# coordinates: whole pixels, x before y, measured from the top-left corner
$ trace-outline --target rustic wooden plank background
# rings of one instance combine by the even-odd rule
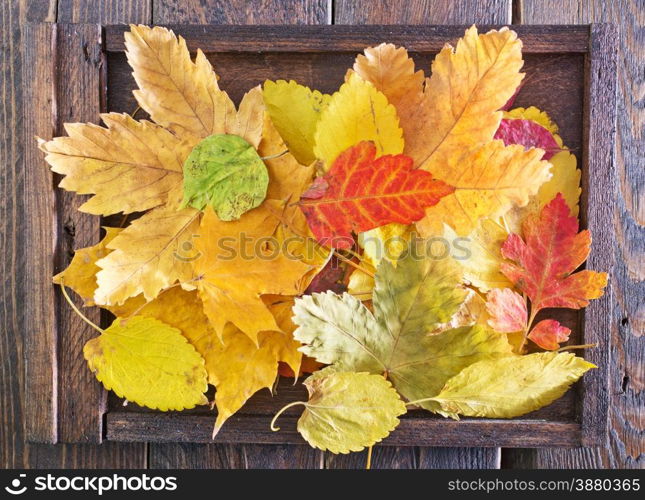
[[[23,313],[23,303],[34,300],[25,271],[25,246],[43,244],[28,237],[20,218],[33,202],[23,197],[25,153],[23,135],[30,125],[23,121],[23,108],[29,105],[22,77],[22,42],[28,35],[24,22],[143,23],[288,24],[401,24],[482,23],[571,24],[595,22],[615,22],[620,32],[617,175],[619,190],[614,219],[616,236],[615,300],[612,321],[612,345],[610,430],[607,445],[594,449],[547,449],[543,450],[462,448],[376,448],[373,461],[374,468],[527,467],[584,468],[598,467],[645,468],[645,365],[643,339],[645,323],[645,267],[643,263],[645,211],[645,157],[643,150],[645,115],[643,108],[645,85],[642,69],[645,58],[645,2],[639,0],[390,0],[30,0],[3,0],[0,4],[1,39],[0,80],[2,103],[0,110],[0,165],[2,277],[0,319],[0,467],[107,468],[182,467],[200,468],[223,467],[305,467],[314,468],[363,467],[365,455],[333,456],[301,446],[256,446],[119,443],[60,445],[24,444],[25,409],[29,403],[24,397],[23,333],[30,321]]]

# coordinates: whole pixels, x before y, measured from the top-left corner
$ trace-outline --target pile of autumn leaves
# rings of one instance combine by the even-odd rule
[[[358,450],[384,439],[409,407],[419,406],[445,416],[513,417],[535,410],[561,396],[592,365],[559,348],[571,332],[552,318],[535,322],[537,312],[553,307],[580,308],[602,294],[607,275],[586,270],[574,272],[587,258],[591,240],[588,231],[578,232],[579,171],[548,116],[534,108],[500,111],[515,94],[523,77],[521,43],[507,28],[481,35],[472,27],[454,48],[447,46],[435,57],[430,78],[416,70],[405,49],[386,44],[364,50],[336,93],[327,96],[291,81],[268,82],[247,92],[236,110],[201,50],[192,61],[184,41],[165,29],[133,25],[126,35],[127,56],[138,86],[134,97],[153,122],[111,112],[101,117],[105,125],[66,124],[67,136],[40,143],[53,170],[63,176],[60,187],[91,196],[79,209],[95,215],[136,214],[125,227],[108,227],[101,243],[77,251],[69,267],[54,280],[74,290],[88,306],[101,306],[118,318],[83,348],[89,366],[106,388],[126,399],[151,408],[179,410],[207,403],[207,385],[215,385],[216,430],[258,390],[274,386],[280,363],[300,374],[304,354],[327,366],[305,379],[310,396],[297,428],[313,446],[341,453]],[[439,236],[450,242],[466,236],[471,254],[468,259],[436,258],[428,250],[428,240]]]

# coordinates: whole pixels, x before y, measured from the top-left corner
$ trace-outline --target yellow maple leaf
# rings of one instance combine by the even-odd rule
[[[73,258],[68,267],[63,271],[54,276],[53,283],[63,285],[72,289],[83,299],[85,306],[94,306],[94,294],[97,287],[96,278],[96,273],[101,269],[96,265],[96,261],[104,257],[112,251],[106,247],[120,232],[121,228],[104,227],[106,234],[102,240],[96,245],[76,250]]]
[[[525,151],[523,147],[518,145],[504,146],[503,142],[495,140],[488,143],[481,147],[450,171],[444,173],[443,181],[455,187],[455,192],[442,198],[438,204],[426,210],[426,216],[415,224],[423,237],[442,235],[444,223],[450,225],[460,237],[466,235],[475,228],[480,218],[485,217],[493,218],[501,216],[513,206],[525,206],[529,201],[530,196],[536,194],[541,185],[551,178],[549,162],[539,160],[544,152],[538,148]]]
[[[195,349],[181,334],[179,330],[156,319],[139,316],[135,316],[126,320],[117,318],[110,327],[101,332],[100,336],[87,342],[83,351],[90,368],[108,390],[112,390],[119,396],[143,406],[164,410],[181,410],[208,403],[204,393],[207,389],[206,372],[203,359]]]
[[[195,239],[195,245],[200,257],[194,261],[195,272],[198,277],[197,284],[206,314],[219,335],[223,335],[226,323],[232,323],[257,343],[258,333],[262,331],[281,331],[274,318],[261,299],[262,294],[294,295],[299,292],[297,284],[303,275],[311,271],[311,266],[291,255],[275,238],[271,238],[280,222],[275,214],[281,212],[281,204],[274,200],[267,200],[259,207],[246,213],[237,221],[221,222],[210,208],[204,213],[199,230],[199,237]]]
[[[301,164],[308,165],[315,160],[314,147],[314,135],[318,121],[322,112],[327,106],[332,96],[315,91],[292,80],[288,82],[284,80],[273,81],[267,80],[264,84],[264,99],[268,114],[288,147],[290,152]]]
[[[474,26],[467,30],[455,48],[447,44],[433,60],[431,78],[424,80],[423,73],[414,73],[414,65],[405,50],[386,45],[367,50],[365,56],[357,59],[354,69],[382,92],[396,107],[405,136],[405,153],[413,158],[416,164],[445,182],[446,172],[454,168],[459,160],[493,138],[502,117],[500,109],[514,93],[523,77],[520,71],[522,64],[521,43],[516,34],[506,28],[480,35]]]
[[[62,188],[82,194],[95,194],[78,209],[93,214],[107,215],[120,212],[127,213],[146,210],[163,204],[182,190],[182,163],[193,147],[163,128],[148,121],[137,121],[126,114],[110,113],[100,115],[107,128],[92,124],[73,123],[64,125],[69,137],[58,137],[48,142],[40,141],[40,147],[46,154],[45,158],[54,171],[65,176],[59,184]]]
[[[219,88],[217,77],[210,63],[202,51],[198,49],[195,61],[192,61],[184,39],[166,28],[131,25],[131,31],[125,33],[126,54],[139,90],[135,90],[134,94],[139,104],[155,122],[195,144],[198,140],[214,134],[228,133],[241,136],[256,148],[260,142],[264,111],[261,88],[256,87],[243,99],[238,112],[227,93]]]
[[[319,119],[315,134],[315,145],[314,150],[316,157],[324,162],[325,168],[329,168],[339,153],[361,141],[371,141],[376,145],[378,155],[402,153],[404,144],[396,109],[388,102],[387,98],[370,83],[364,80],[353,72],[338,91],[332,95],[328,105]]]
[[[147,300],[154,298],[161,290],[177,282],[190,282],[193,278],[192,260],[199,254],[192,247],[199,228],[199,212],[190,208],[178,210],[173,205],[154,209],[136,220],[109,243],[106,248],[114,250],[95,264],[102,269],[96,274],[98,287],[94,296],[95,304],[104,305],[122,304],[126,299],[143,293]]]

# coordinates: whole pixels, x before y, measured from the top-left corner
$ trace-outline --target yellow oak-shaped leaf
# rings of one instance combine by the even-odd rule
[[[279,80],[275,82],[267,80],[264,84],[264,100],[267,112],[276,128],[284,140],[291,154],[303,165],[309,165],[315,160],[314,147],[314,136],[317,124],[322,112],[327,106],[332,96],[313,90],[294,81]]]
[[[275,303],[266,304],[283,332],[261,332],[258,337],[258,345],[253,344],[249,337],[230,324],[226,326],[221,340],[203,312],[203,305],[196,291],[188,291],[175,287],[164,292],[147,305],[141,296],[128,300],[124,305],[108,308],[117,316],[126,317],[133,313],[141,316],[154,318],[180,330],[204,359],[209,383],[216,387],[215,402],[218,411],[216,425],[216,432],[229,417],[239,410],[253,394],[264,388],[272,389],[278,373],[278,362],[286,362],[297,374],[303,356],[297,349],[302,345],[295,341],[291,334],[295,327],[290,319],[293,300],[289,298],[275,298]]]
[[[459,236],[465,236],[475,229],[480,218],[487,217],[493,218],[501,216],[513,206],[525,206],[529,201],[530,196],[536,194],[541,185],[550,179],[550,163],[540,160],[543,152],[539,149],[524,150],[523,146],[516,145],[506,146],[500,141],[491,141],[480,148],[457,164],[453,168],[438,175],[438,171],[432,173],[446,183],[455,187],[455,192],[442,198],[439,203],[427,209],[425,218],[415,224],[423,237],[442,235],[444,223],[452,227]]]
[[[212,210],[208,209],[204,214],[199,230],[199,237],[195,239],[195,245],[200,257],[194,261],[195,271],[199,279],[197,283],[205,312],[218,334],[222,335],[226,324],[231,322],[256,342],[260,331],[280,331],[273,316],[263,302],[260,296],[265,294],[294,295],[299,292],[298,281],[313,268],[290,254],[278,240],[272,237],[280,222],[275,214],[281,211],[281,204],[273,200],[267,200],[259,207],[244,214],[239,220],[231,222],[221,222]]]
[[[198,49],[195,61],[192,61],[184,39],[166,28],[131,25],[131,31],[125,33],[126,54],[139,90],[133,91],[137,101],[156,123],[169,129],[182,138],[188,139],[193,145],[200,139],[215,134],[232,134],[241,136],[256,148],[260,142],[264,110],[261,88],[256,87],[243,99],[238,112],[228,95],[219,88],[216,74],[203,52]]]
[[[104,227],[106,234],[104,238],[97,244],[93,246],[76,250],[73,258],[68,267],[60,273],[54,276],[53,282],[73,289],[83,300],[86,306],[90,306],[95,305],[94,300],[94,294],[97,287],[96,278],[96,273],[101,270],[96,264],[97,260],[101,259],[112,251],[106,247],[119,233],[123,229],[119,228]]]
[[[500,109],[514,93],[523,77],[520,71],[522,64],[521,43],[516,34],[506,28],[480,35],[474,26],[466,31],[464,37],[458,41],[456,49],[447,44],[433,60],[431,78],[424,80],[423,73],[414,73],[414,66],[404,50],[386,45],[367,50],[364,58],[357,59],[354,69],[384,94],[397,109],[401,125],[405,134],[405,154],[412,157],[416,165],[429,171],[438,178],[445,181],[447,172],[459,165],[459,160],[493,138],[502,117]]]
[[[522,415],[547,405],[563,395],[572,383],[576,381],[587,371],[596,366],[570,353],[536,353],[524,356],[515,356],[492,360],[481,361],[471,365],[449,380],[434,401],[438,402],[445,413],[490,418],[510,418]]]
[[[200,404],[206,404],[207,377],[203,358],[177,329],[155,319],[136,316],[127,320],[118,319],[98,337],[87,342],[83,351],[90,368],[108,390],[112,390],[119,396],[143,406],[165,411],[188,409]]]
[[[102,269],[97,273],[98,287],[94,296],[95,302],[100,305],[108,305],[121,304],[127,299],[143,293],[147,300],[151,300],[163,289],[177,282],[188,282],[194,278],[192,262],[198,255],[193,246],[199,227],[199,212],[191,208],[179,210],[171,206],[167,206],[154,209],[135,221],[110,242],[106,248],[114,250],[95,264]]]
[[[347,454],[352,451],[359,451],[380,441],[389,435],[399,424],[398,417],[406,412],[406,406],[388,381],[382,376],[365,373],[337,372],[325,369],[309,377],[305,382],[309,395],[309,401],[304,403],[305,409],[297,424],[298,431],[309,444],[324,451]]]
[[[68,137],[58,137],[48,142],[41,142],[40,147],[46,154],[46,160],[51,166],[53,171],[65,176],[58,186],[82,194],[95,194],[78,209],[93,214],[107,215],[120,212],[127,213],[146,210],[166,203],[173,194],[180,193],[182,188],[182,166],[192,147],[189,143],[184,142],[164,128],[147,121],[137,121],[126,114],[109,113],[100,116],[107,127],[90,124],[73,123],[64,125]]]
[[[370,83],[365,81],[353,72],[338,91],[332,95],[328,105],[319,119],[315,134],[315,143],[314,152],[317,158],[323,161],[326,169],[330,167],[340,152],[362,141],[371,141],[375,144],[378,156],[386,154],[398,154],[403,152],[403,139],[395,107],[388,103],[388,99]]]
[[[454,260],[462,267],[465,279],[483,293],[485,293],[492,288],[502,288],[511,286],[510,281],[500,272],[500,264],[503,260],[501,253],[501,247],[508,237],[508,232],[503,226],[491,219],[483,218],[478,223],[474,230],[466,237],[461,240],[459,246],[465,248],[466,252]],[[444,225],[444,238],[453,244],[458,242],[459,235],[448,225]]]

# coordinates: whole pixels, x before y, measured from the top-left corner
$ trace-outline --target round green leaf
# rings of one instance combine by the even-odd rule
[[[315,447],[335,453],[348,453],[352,451],[359,451],[385,438],[399,423],[398,417],[406,412],[406,406],[388,381],[382,376],[365,373],[345,372],[336,372],[326,369],[311,376],[305,382],[310,397],[298,422],[298,430],[305,440]]]
[[[83,351],[90,368],[108,390],[112,390],[119,396],[143,406],[163,410],[179,410],[191,408],[199,404],[206,404],[207,376],[203,358],[177,329],[155,319],[136,316],[127,320],[118,318],[98,337],[87,342]]]
[[[266,196],[269,179],[267,168],[252,145],[239,136],[226,134],[214,134],[204,139],[196,145],[184,163],[184,206],[190,206],[202,211],[206,205],[211,205],[221,220],[226,221],[237,220],[244,213],[260,205]]]

